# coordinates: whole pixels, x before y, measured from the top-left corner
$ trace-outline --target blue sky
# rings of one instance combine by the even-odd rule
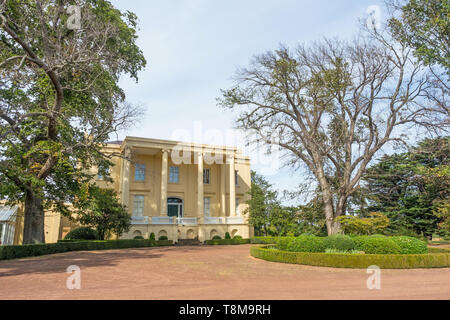
[[[277,48],[280,43],[293,46],[299,43],[306,43],[326,37],[350,38],[358,32],[358,19],[364,19],[368,6],[379,5],[382,9],[382,1],[368,0],[230,0],[225,1],[213,0],[111,0],[118,9],[134,11],[139,18],[139,35],[138,44],[143,51],[148,63],[147,68],[139,74],[139,84],[125,77],[120,82],[125,91],[129,102],[142,105],[146,110],[146,115],[136,126],[121,134],[120,139],[127,135],[152,138],[175,139],[209,144],[208,135],[213,129],[226,135],[233,127],[233,114],[218,107],[215,100],[220,96],[220,90],[231,87],[231,79],[237,67],[246,66],[253,55]],[[265,174],[278,190],[293,189],[304,179],[303,173],[287,168],[268,171],[256,162],[252,168]],[[254,156],[254,151],[245,147],[240,139],[225,140],[225,144],[241,146],[247,155]]]

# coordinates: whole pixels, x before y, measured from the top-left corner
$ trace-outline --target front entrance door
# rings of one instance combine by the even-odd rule
[[[167,205],[168,211],[168,216],[171,217],[182,217],[183,215],[183,202],[181,199],[177,198],[168,198],[168,207]]]

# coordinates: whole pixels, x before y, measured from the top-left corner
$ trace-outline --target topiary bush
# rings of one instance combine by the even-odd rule
[[[375,237],[369,236],[362,236],[353,238],[356,244],[356,249],[363,251],[367,254],[400,254],[402,251],[401,247],[392,239],[388,237],[384,237],[376,236]]]
[[[144,240],[143,236],[136,236],[132,239],[137,240]]]
[[[403,236],[396,236],[391,238],[401,249],[401,253],[404,254],[419,254],[428,253],[428,249],[427,244],[425,241],[421,241],[421,240],[413,237]]]
[[[232,238],[234,239],[243,239],[242,236],[238,235],[237,235]]]
[[[214,235],[216,236],[213,236],[212,240],[221,240],[222,238],[218,235]]]
[[[326,248],[324,238],[319,237],[310,235],[302,235],[293,239],[288,242],[286,250],[294,252],[324,252]]]
[[[226,231],[225,235],[225,239],[231,239],[231,237],[228,231],[227,233]]]
[[[156,235],[152,232],[149,237],[149,240],[156,240],[155,236]]]
[[[280,250],[287,251],[288,249],[288,245],[296,238],[294,237],[281,237],[275,240],[276,247]]]
[[[91,228],[87,227],[80,227],[78,228],[73,230],[68,233],[64,238],[64,240],[97,240],[99,239],[99,235],[97,231]]]
[[[356,244],[354,240],[349,236],[336,234],[337,235],[331,235],[325,238],[324,241],[326,249],[335,249],[339,251],[351,251],[356,249]]]
[[[162,240],[168,240],[168,237],[166,236],[161,236],[157,239],[161,241]]]

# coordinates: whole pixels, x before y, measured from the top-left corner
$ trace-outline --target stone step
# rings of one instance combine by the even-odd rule
[[[181,246],[191,246],[202,245],[202,243],[197,239],[178,239],[178,243],[177,241],[176,245]]]

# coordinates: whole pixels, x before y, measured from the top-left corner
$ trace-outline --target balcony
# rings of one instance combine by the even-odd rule
[[[145,225],[149,224],[149,218],[146,216],[132,216],[131,219],[131,224],[134,225]]]
[[[226,222],[226,221],[225,217],[205,217],[204,219],[204,223],[207,224],[225,224]]]
[[[226,223],[229,224],[244,224],[244,220],[242,216],[235,216],[233,217],[226,217]]]
[[[177,224],[182,225],[197,225],[197,218],[195,217],[181,217],[176,219]]]
[[[172,217],[164,216],[155,216],[153,217],[152,218],[152,224],[158,224],[167,225],[174,224],[174,219]]]

